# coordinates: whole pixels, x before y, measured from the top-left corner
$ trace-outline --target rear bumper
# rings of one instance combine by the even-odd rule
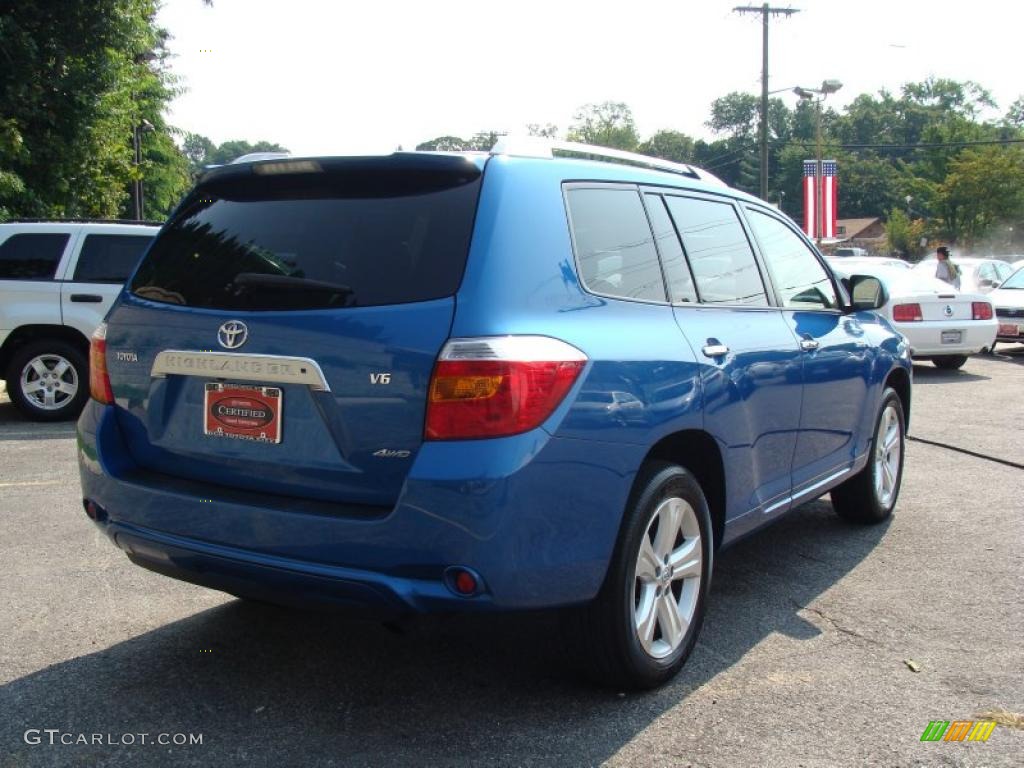
[[[286,603],[320,603],[387,613],[536,608],[571,604],[593,598],[603,581],[636,467],[643,458],[644,446],[552,438],[542,430],[499,440],[423,444],[393,510],[377,518],[357,518],[313,512],[299,503],[292,508],[278,496],[263,504],[243,503],[210,487],[202,498],[174,483],[160,484],[136,469],[123,443],[113,408],[89,402],[78,424],[79,464],[84,497],[104,508],[105,519],[97,524],[138,564],[176,578],[233,593]],[[468,568],[480,575],[484,588],[475,597],[460,597],[446,586],[444,571],[453,565]]]
[[[948,321],[929,321],[893,324],[909,341],[912,355],[917,358],[946,355],[965,355],[980,352],[994,342],[996,338],[997,324],[995,320],[987,321],[972,321],[968,322],[952,320]],[[942,344],[942,331],[961,331],[961,342],[953,344]]]
[[[997,319],[999,323],[999,332],[996,340],[1013,343],[1024,343],[1024,316],[1016,317],[999,316],[997,313]],[[1003,326],[1011,326],[1014,333],[1003,333]]]

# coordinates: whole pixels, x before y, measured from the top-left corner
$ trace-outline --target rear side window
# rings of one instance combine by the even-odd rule
[[[53,278],[70,236],[65,233],[23,233],[12,235],[0,245],[0,279],[48,280]]]
[[[133,271],[144,251],[153,238],[148,236],[94,234],[86,237],[79,256],[74,275],[74,280],[81,282],[110,283],[123,283]]]
[[[787,308],[808,309],[835,308],[837,304],[836,294],[830,278],[814,254],[796,232],[780,220],[755,209],[748,208],[750,224],[761,247],[763,256],[775,283],[782,305]]]
[[[660,195],[648,194],[645,197],[649,217],[663,265],[671,299],[675,303],[692,303],[698,300],[692,277],[686,262],[680,242],[671,219],[666,211],[665,204]]]
[[[134,276],[130,291],[144,299],[194,307],[249,311],[299,310],[396,304],[423,301],[453,295],[460,284],[468,253],[481,177],[474,167],[457,174],[362,170],[275,178],[244,177],[200,187],[173,222],[164,227]]]
[[[671,195],[664,198],[680,235],[694,276],[701,301],[707,303],[721,303],[754,306],[768,306],[768,301],[763,282],[750,245],[735,209],[728,203]]]
[[[639,194],[636,190],[603,188],[572,188],[566,192],[581,278],[587,289],[597,294],[627,299],[666,302],[666,293],[651,230]]]

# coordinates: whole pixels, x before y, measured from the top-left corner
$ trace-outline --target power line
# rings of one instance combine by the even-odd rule
[[[733,156],[746,152],[753,148],[754,144],[748,144],[721,154],[715,157],[702,161],[703,167],[707,170],[713,170],[714,167],[718,167],[729,164],[732,160]]]
[[[788,17],[798,12],[798,9],[772,7],[767,2],[760,6],[740,6],[734,7],[733,11],[741,14],[754,13],[762,14],[762,88],[760,118],[760,197],[767,201],[768,177],[768,82],[769,78],[768,45],[769,20],[771,16],[783,15]]]
[[[995,145],[1024,144],[1024,137],[1016,139],[1001,139],[948,142],[927,142],[912,144],[880,143],[845,143],[834,145],[842,149],[902,149],[907,150]],[[784,141],[772,143],[776,146],[790,146],[813,147],[813,143],[806,141]]]

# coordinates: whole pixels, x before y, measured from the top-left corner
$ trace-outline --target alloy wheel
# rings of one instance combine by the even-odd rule
[[[672,496],[661,502],[652,516],[642,537],[635,568],[633,614],[634,627],[641,646],[649,656],[659,659],[669,656],[681,645],[696,611],[702,575],[703,557],[700,528],[695,510],[686,500]]]
[[[26,399],[32,406],[45,411],[56,411],[66,406],[77,396],[79,385],[79,378],[75,367],[65,358],[57,354],[48,353],[36,356],[27,363],[22,370],[20,378],[20,388]]]

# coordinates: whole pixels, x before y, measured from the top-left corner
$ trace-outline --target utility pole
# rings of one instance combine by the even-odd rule
[[[782,15],[788,17],[800,11],[798,9],[773,7],[766,3],[761,6],[739,6],[732,9],[740,14],[753,13],[762,14],[762,86],[759,135],[760,149],[760,198],[767,201],[768,195],[768,84],[769,80],[768,45],[769,17]]]

